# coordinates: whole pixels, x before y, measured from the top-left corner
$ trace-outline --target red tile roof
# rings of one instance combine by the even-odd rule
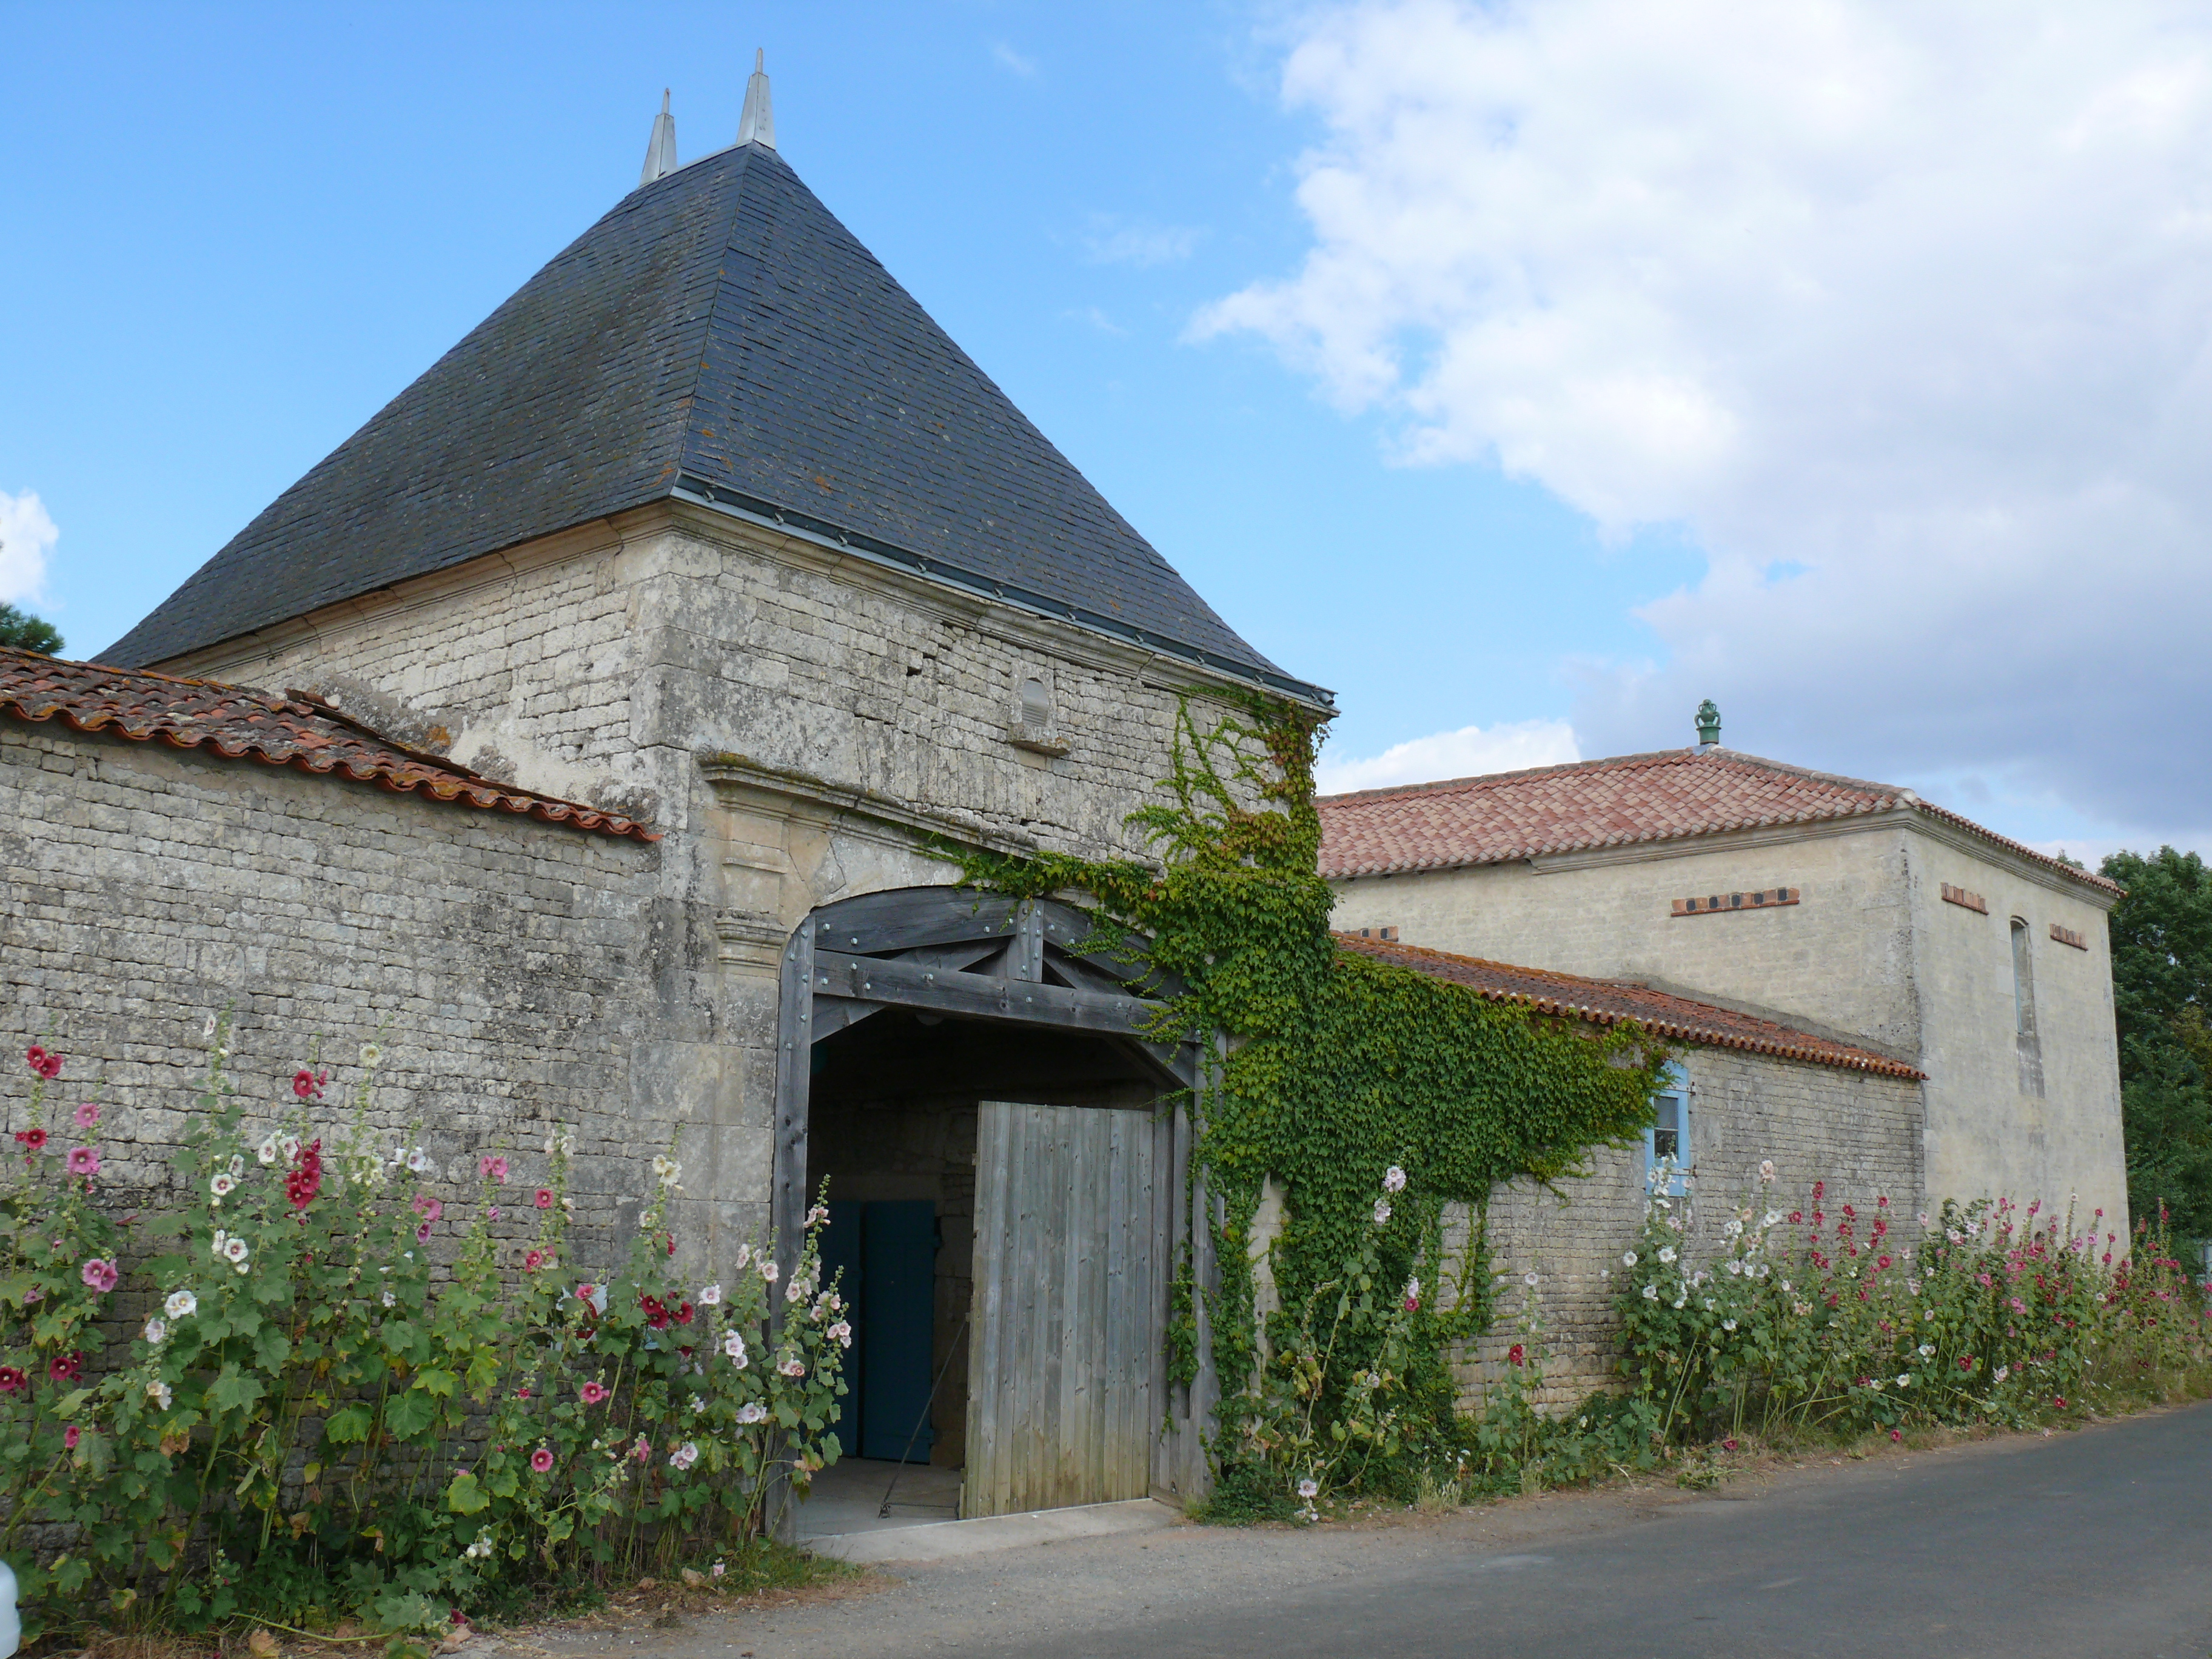
[[[1467,987],[1487,1000],[1526,1006],[1541,1013],[1577,1018],[1606,1027],[1631,1019],[1662,1039],[1740,1050],[1905,1079],[1919,1080],[1925,1074],[1899,1060],[1816,1036],[1764,1018],[1692,1000],[1630,981],[1601,980],[1520,967],[1339,933],[1340,948]]]
[[[527,816],[576,829],[651,842],[659,838],[647,827],[626,817],[505,785],[386,739],[321,701],[301,693],[276,694],[214,683],[61,659],[0,647],[0,715],[36,723],[58,719],[73,729],[257,761],[466,806]]]
[[[1979,839],[2094,888],[2115,894],[2123,890],[2102,876],[2066,865],[1892,786],[1823,774],[1734,751],[1677,750],[1320,798],[1323,836],[1320,873],[1331,879],[1514,861],[1545,854],[1911,809],[1966,830]]]

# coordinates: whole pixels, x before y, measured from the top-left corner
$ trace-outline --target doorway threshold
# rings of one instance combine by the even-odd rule
[[[1150,1498],[964,1520],[956,1518],[961,1471],[873,1460],[845,1459],[820,1474],[796,1515],[797,1541],[808,1550],[853,1562],[941,1559],[1034,1544],[1158,1528],[1171,1524],[1180,1516],[1176,1508]],[[889,1516],[879,1511],[894,1475],[897,1476]]]

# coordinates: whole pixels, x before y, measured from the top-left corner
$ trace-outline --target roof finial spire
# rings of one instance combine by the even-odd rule
[[[755,69],[747,82],[737,141],[739,145],[756,143],[770,149],[776,148],[769,79],[764,71],[764,49],[757,49]]]
[[[1699,752],[1706,752],[1719,747],[1721,717],[1716,703],[1708,698],[1700,702],[1696,716]]]
[[[665,88],[662,106],[654,120],[641,176],[641,185],[649,184],[675,171],[678,167],[675,127],[669,106],[669,92]]]

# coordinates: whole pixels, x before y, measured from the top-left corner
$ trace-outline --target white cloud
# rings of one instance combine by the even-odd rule
[[[1094,305],[1063,313],[1067,319],[1082,322],[1100,331],[1117,337],[1126,337],[1130,331],[1116,323],[1103,308]]]
[[[1108,214],[1093,214],[1083,242],[1091,259],[1100,263],[1118,263],[1146,267],[1177,262],[1189,257],[1204,234],[1202,228],[1165,225]]]
[[[1006,42],[994,42],[991,51],[994,61],[1010,72],[1024,78],[1034,78],[1038,72],[1038,65],[1035,60],[1020,53]]]
[[[1500,723],[1486,730],[1474,726],[1402,742],[1372,757],[1333,760],[1325,754],[1316,768],[1318,793],[1334,793],[1566,763],[1580,758],[1573,729],[1565,721],[1533,720],[1515,723]]]
[[[1378,0],[1311,15],[1285,60],[1285,94],[1327,125],[1298,188],[1316,240],[1302,270],[1227,297],[1200,315],[1194,332],[1257,331],[1346,408],[1394,413],[1397,453],[1409,463],[1487,461],[1548,487],[1617,537],[1641,525],[1681,524],[1710,557],[1703,579],[1642,611],[1666,649],[1660,667],[1585,666],[1573,724],[1594,753],[1673,744],[1698,697],[1710,695],[1762,750],[1874,775],[1971,769],[2114,823],[2212,822],[2212,755],[2201,712],[2212,700],[2212,13],[2151,1],[1743,5],[1733,0],[1552,0],[1542,7]]]
[[[0,490],[0,602],[35,601],[42,596],[48,554],[58,538],[58,531],[35,491],[26,490],[15,495]]]

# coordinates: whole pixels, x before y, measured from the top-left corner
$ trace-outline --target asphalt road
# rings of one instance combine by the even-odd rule
[[[1668,1487],[1526,1500],[1436,1520],[1297,1530],[1182,1528],[890,1571],[900,1582],[846,1601],[694,1621],[684,1631],[541,1636],[541,1652],[611,1651],[643,1659],[889,1659],[945,1652],[1009,1659],[1153,1659],[1164,1655],[1275,1659],[1358,1655],[1668,1659],[1712,1655],[2105,1659],[2206,1659],[2212,1655],[2212,1406],[2197,1406],[2069,1433],[1788,1469],[1695,1495]]]

